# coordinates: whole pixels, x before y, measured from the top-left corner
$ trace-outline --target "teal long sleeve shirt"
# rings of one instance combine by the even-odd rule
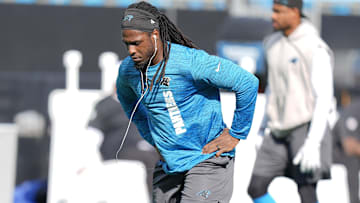
[[[226,125],[223,120],[221,109],[219,87],[236,93],[236,107],[231,128],[229,132],[231,136],[240,139],[246,139],[251,126],[257,94],[258,86],[257,78],[231,61],[215,56],[207,54],[205,51],[191,48],[176,44],[172,44],[164,78],[169,82],[165,83],[156,83],[151,91],[147,91],[136,110],[133,119],[142,137],[158,149],[164,159],[163,168],[167,173],[185,172],[201,162],[213,156],[216,153],[202,154],[202,148],[208,143],[220,135]],[[131,57],[127,57],[120,66],[117,81],[117,92],[118,98],[129,118],[142,93],[140,72],[135,67]],[[149,80],[153,77],[159,65],[149,66],[147,73]],[[221,155],[230,156],[235,156],[235,149]]]

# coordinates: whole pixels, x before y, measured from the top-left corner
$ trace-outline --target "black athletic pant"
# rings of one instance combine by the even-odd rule
[[[255,199],[262,196],[266,194],[269,186],[272,181],[275,177],[263,177],[255,175],[253,175],[251,179],[250,184],[248,188],[248,193],[252,199]],[[298,190],[300,197],[302,203],[318,203],[317,199],[316,190],[317,184],[315,183],[313,184],[298,185]]]

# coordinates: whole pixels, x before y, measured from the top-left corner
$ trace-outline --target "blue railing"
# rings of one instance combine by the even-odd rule
[[[183,5],[180,7],[192,10],[204,10],[208,9],[217,10],[226,10],[228,6],[227,4],[228,0],[211,0],[213,1],[205,0],[149,0],[147,1],[159,8],[173,8],[179,5]],[[353,4],[360,4],[360,0],[304,0],[304,10],[310,10],[315,7],[315,3],[324,3],[328,6],[326,8],[328,13],[331,13],[335,15],[349,15],[353,13]],[[114,0],[110,2],[109,0],[80,0],[81,5],[88,6],[102,7],[103,6],[122,7],[126,7],[133,3],[138,2],[137,0]],[[273,0],[249,0],[247,4],[253,7],[262,8],[265,10],[271,10]],[[79,5],[79,0],[47,0],[49,5]],[[39,0],[12,0],[6,2],[6,3],[33,4],[37,4]],[[5,3],[5,2],[4,0],[0,0],[0,3]],[[41,0],[42,5],[45,1]]]
[[[159,8],[172,8],[176,5],[183,5],[180,7],[192,10],[202,10],[206,9],[221,10],[226,10],[227,6],[226,0],[215,0],[211,1],[201,0],[182,0],[184,1],[176,0],[148,0],[151,4]],[[122,7],[126,7],[133,3],[139,2],[136,0],[115,0],[111,2],[107,0],[81,0],[81,5],[88,6],[102,7],[103,6]],[[79,5],[79,0],[47,0],[49,5],[75,5],[73,4]],[[5,2],[7,3],[30,4],[37,4],[39,0],[14,0],[10,1]],[[4,0],[0,0],[0,3],[5,3]],[[42,5],[45,1],[40,1]]]

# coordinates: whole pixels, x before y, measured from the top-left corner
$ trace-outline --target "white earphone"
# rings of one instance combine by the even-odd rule
[[[121,143],[117,151],[115,157],[117,161],[118,159],[118,155],[123,147],[126,137],[127,137],[130,126],[131,123],[136,110],[141,101],[144,97],[148,90],[148,85],[146,85],[146,89],[145,90],[141,95],[141,96],[138,100],[130,115],[130,116],[127,128],[124,135]],[[146,68],[145,75],[145,80],[147,83],[147,72],[148,68],[150,65],[157,52],[157,38],[155,34],[154,33],[153,37],[155,41],[154,53],[153,54],[150,59]],[[143,74],[140,70],[141,80],[143,80]]]
[[[153,37],[155,41],[155,53],[157,50],[157,38],[155,34],[154,33]]]

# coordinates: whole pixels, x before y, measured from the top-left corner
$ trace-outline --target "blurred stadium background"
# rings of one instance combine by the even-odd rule
[[[82,55],[82,64],[80,70],[79,89],[101,90],[101,71],[99,65],[99,56],[105,52],[114,52],[121,59],[127,55],[121,40],[120,19],[125,8],[137,0],[0,0],[0,157],[1,164],[0,175],[0,184],[0,197],[5,198],[3,203],[12,202],[12,193],[15,186],[30,178],[39,179],[48,177],[52,119],[49,114],[49,96],[52,91],[66,88],[66,72],[63,61],[63,54],[69,50],[79,50]],[[148,0],[154,5],[160,8],[201,48],[209,52],[232,60],[253,72],[263,81],[265,72],[261,44],[263,37],[272,31],[270,21],[272,0]],[[335,52],[335,67],[334,72],[336,95],[338,98],[342,89],[349,89],[354,95],[359,93],[360,77],[360,0],[305,0],[305,13],[319,28],[321,35]],[[34,132],[42,137],[34,141],[32,135],[22,135],[22,131],[29,132],[27,125],[36,126],[44,130]],[[37,120],[36,124],[32,124],[28,117]],[[19,116],[24,116],[26,121],[19,121]],[[25,163],[24,159],[33,165],[20,165]],[[20,135],[14,138],[12,134]]]

